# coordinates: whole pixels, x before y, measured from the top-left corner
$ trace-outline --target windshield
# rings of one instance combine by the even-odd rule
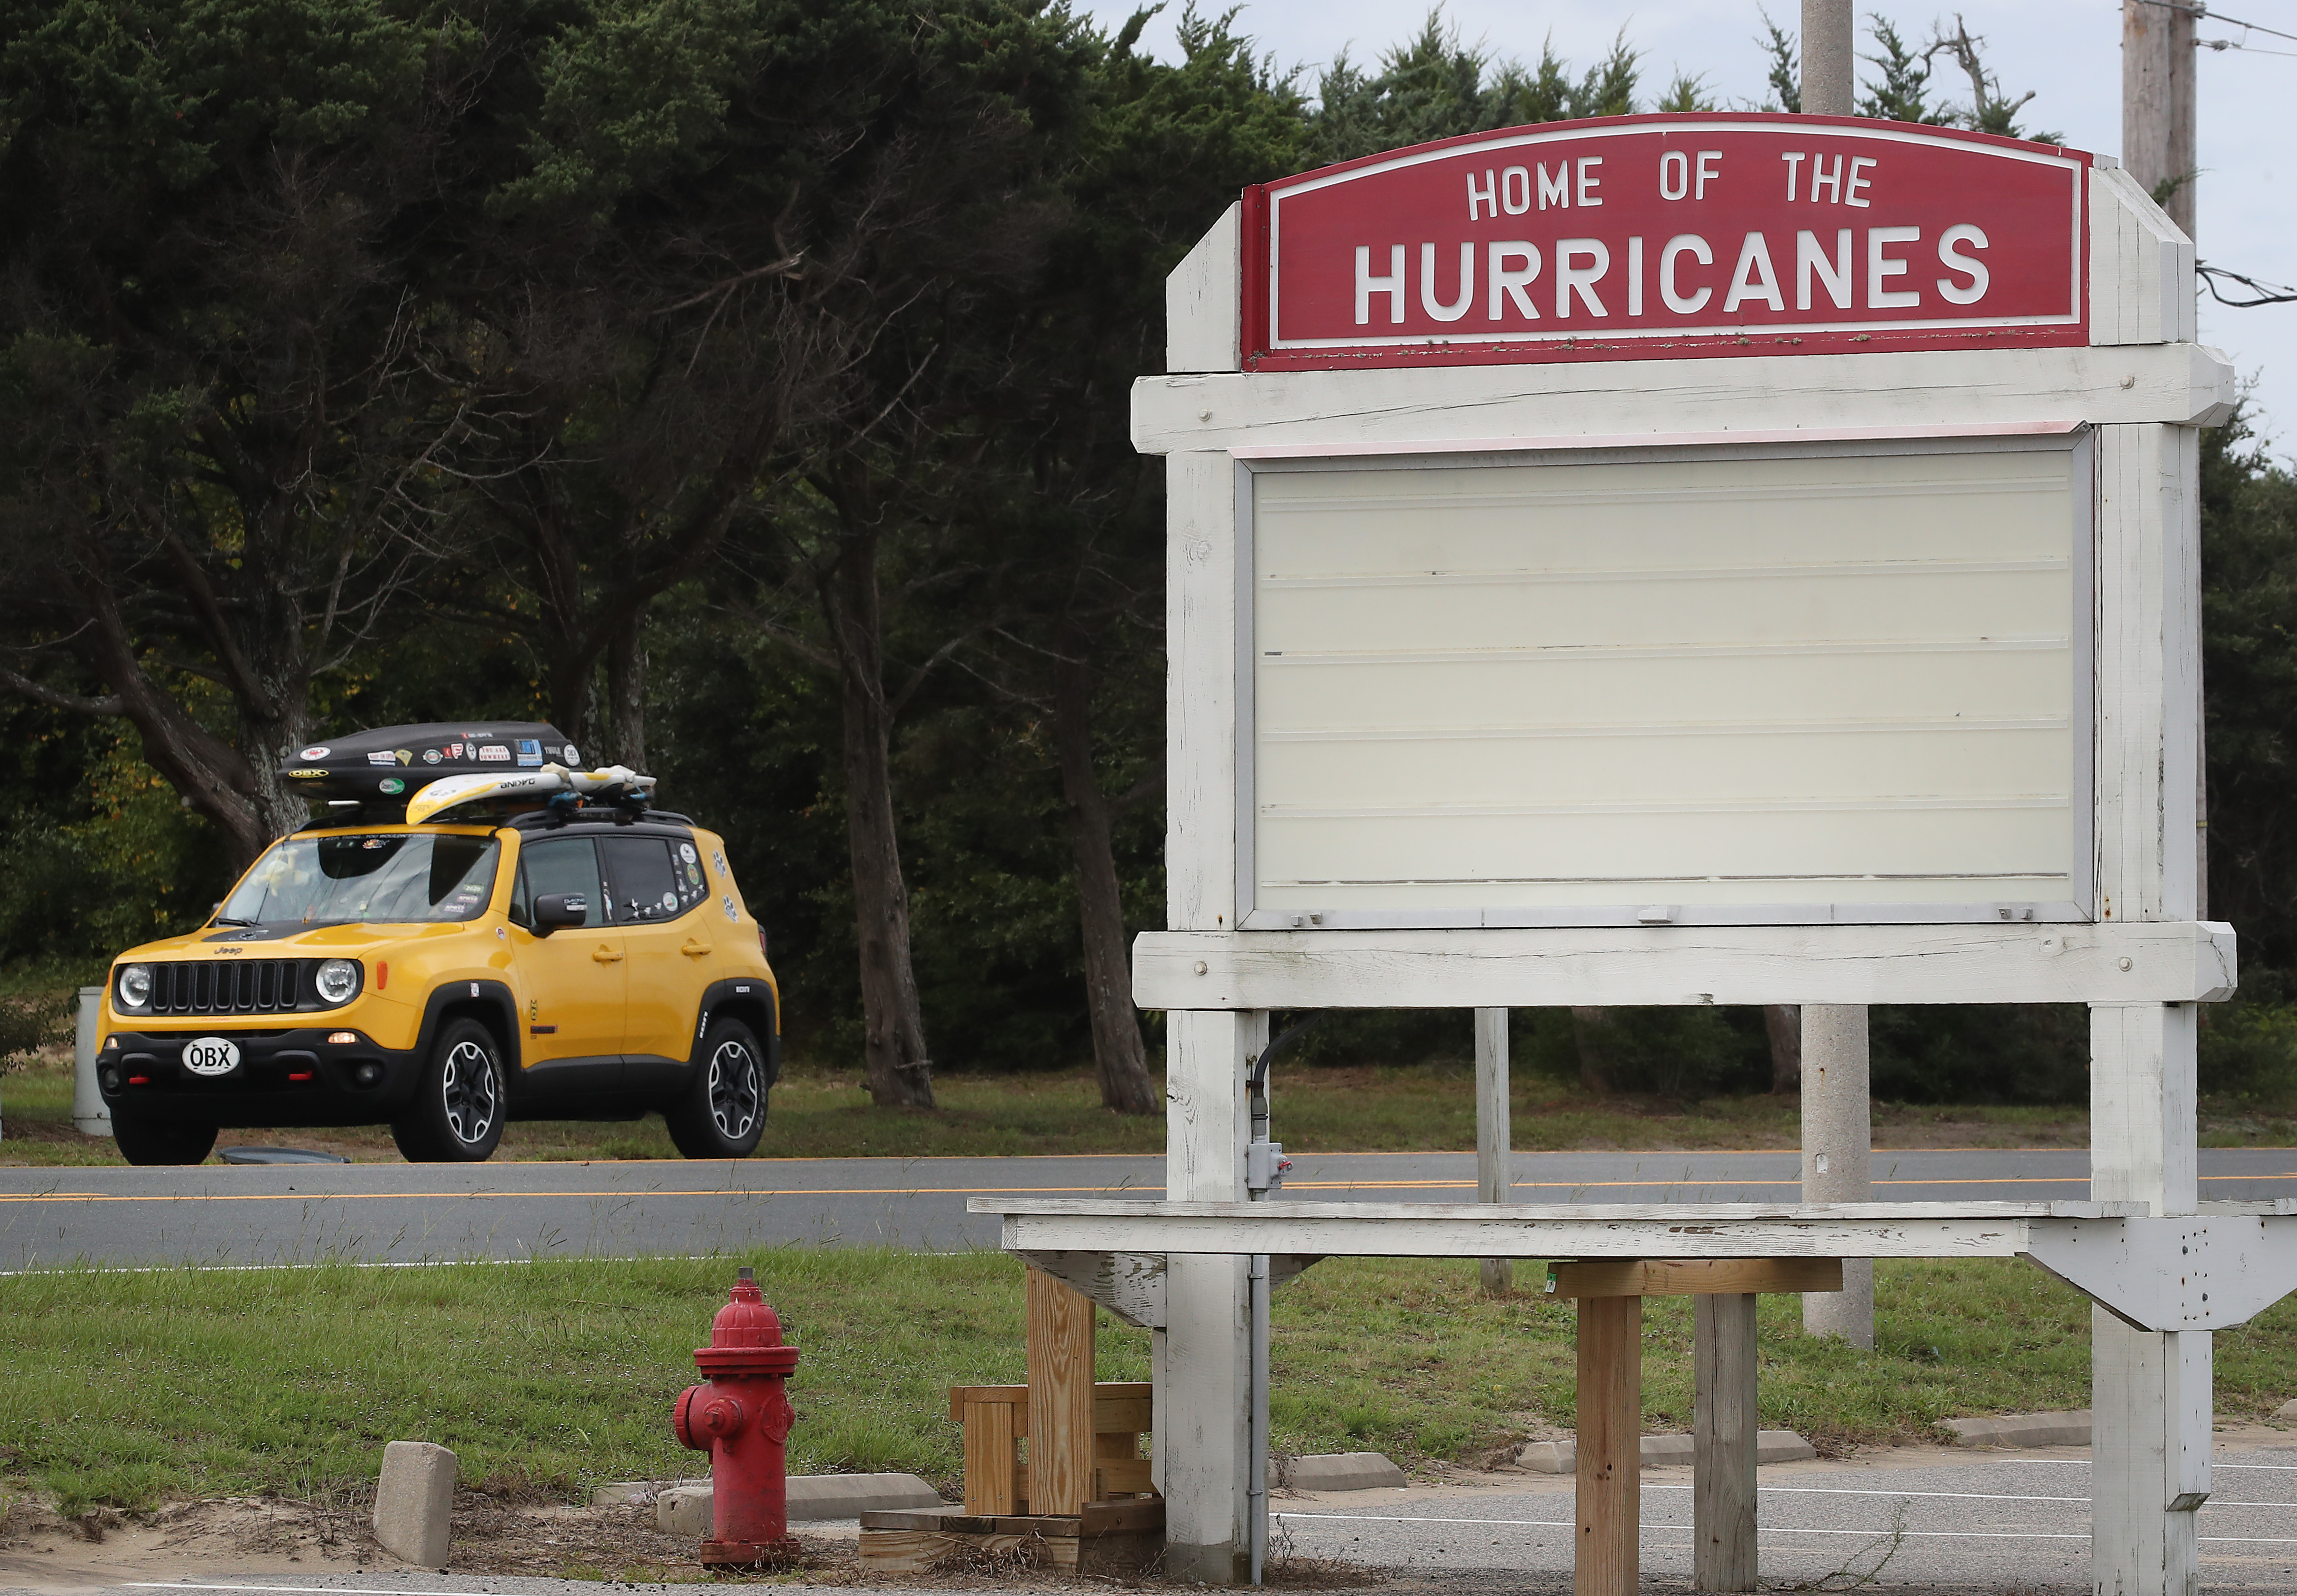
[[[483,913],[490,899],[500,847],[494,837],[418,833],[291,837],[278,843],[243,879],[218,912],[218,923],[248,925],[452,922],[471,920]]]

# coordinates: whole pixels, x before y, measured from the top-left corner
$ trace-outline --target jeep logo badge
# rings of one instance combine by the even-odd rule
[[[227,1074],[238,1066],[240,1059],[239,1050],[234,1042],[225,1038],[210,1036],[193,1039],[185,1044],[182,1057],[183,1067],[197,1075],[213,1077]]]

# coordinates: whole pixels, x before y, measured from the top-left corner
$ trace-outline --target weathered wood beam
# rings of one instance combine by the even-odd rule
[[[1758,1590],[1757,1475],[1758,1433],[1757,1330],[1757,1296],[1750,1292],[1733,1295],[1701,1294],[1694,1298],[1693,1510],[1693,1584],[1700,1592],[1742,1592]]]
[[[1649,1296],[1824,1292],[1842,1289],[1843,1268],[1840,1258],[1717,1258],[1663,1260],[1622,1259],[1556,1263],[1551,1271],[1549,1293],[1559,1296]]]
[[[2029,923],[1914,926],[1884,925],[1491,928],[1464,939],[1453,931],[1150,932],[1135,939],[1135,1000],[1146,1009],[1200,1010],[1384,1007],[1461,1008],[1812,1003],[2208,1002],[2229,997],[2236,985],[2235,935],[2230,926],[2207,921],[2068,925]]]
[[[1119,1319],[1140,1329],[1165,1329],[1166,1260],[1163,1255],[1071,1250],[1027,1252],[1018,1255],[1029,1266],[1050,1274],[1107,1309]],[[1271,1289],[1280,1289],[1321,1259],[1314,1256],[1275,1255],[1269,1258]]]
[[[1627,443],[1711,433],[1754,442],[1774,431],[1805,438],[1871,431],[1903,437],[2061,421],[2201,426],[2221,423],[2237,397],[2233,366],[2218,351],[2192,342],[2100,347],[1776,356],[1651,361],[1165,375],[1138,378],[1132,389],[1132,440],[1143,454],[1283,448],[1325,453],[1428,448],[1501,449],[1554,443]]]
[[[1892,1203],[1809,1206],[1788,1204],[1516,1205],[1503,1211],[1472,1204],[1207,1203],[974,1198],[969,1210],[1004,1216],[1003,1245],[1008,1251],[1099,1250],[1227,1255],[1259,1253],[1330,1255],[1567,1259],[1614,1258],[2013,1256],[2026,1250],[2033,1224],[2060,1217],[2098,1219],[2136,1210],[2136,1205],[2091,1203]]]

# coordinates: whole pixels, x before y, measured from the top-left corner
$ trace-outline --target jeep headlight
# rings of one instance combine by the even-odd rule
[[[356,961],[338,958],[326,960],[320,965],[316,974],[316,989],[322,1000],[332,1006],[339,1006],[348,1001],[358,993],[361,982],[361,966]]]
[[[132,964],[120,968],[117,982],[117,996],[120,1008],[138,1010],[148,1006],[152,993],[152,970],[148,965]]]

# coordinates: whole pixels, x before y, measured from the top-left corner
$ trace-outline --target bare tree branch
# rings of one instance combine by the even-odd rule
[[[72,712],[111,717],[125,714],[125,701],[117,694],[92,697],[53,689],[5,667],[0,667],[0,684],[22,697],[47,707]]]

